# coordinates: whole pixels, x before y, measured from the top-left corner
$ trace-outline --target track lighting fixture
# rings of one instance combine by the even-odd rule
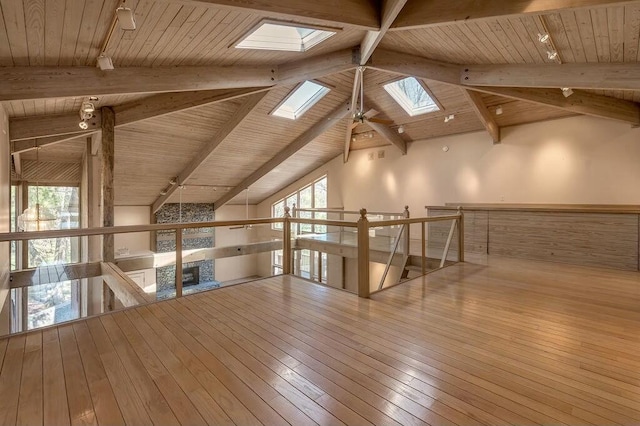
[[[178,178],[174,177],[169,180],[169,184],[172,186],[176,184],[177,183],[177,179]]]
[[[165,195],[167,194],[167,190],[165,189],[164,189],[160,191],[160,195],[164,196]]]
[[[405,131],[405,129],[403,125],[400,125],[397,130],[397,131],[399,134],[403,134]]]
[[[570,97],[574,92],[573,91],[571,88],[566,87],[561,89],[564,96],[566,98]]]
[[[495,114],[498,115],[502,115],[503,113],[503,109],[501,105],[499,105],[496,107]]]
[[[545,44],[549,43],[550,37],[551,36],[547,33],[543,33],[545,34],[538,33],[538,39],[540,43]]]
[[[552,51],[547,51],[548,59],[550,60],[554,60],[554,61],[558,59],[558,55],[557,51],[551,50]]]
[[[87,122],[83,120],[78,123],[79,127],[83,130],[87,130],[89,126]]]
[[[89,102],[83,102],[81,107],[81,111],[84,113],[92,113],[95,111],[95,107],[93,103]]]
[[[451,114],[449,115],[444,118],[444,122],[447,123],[454,119],[455,117],[455,115],[453,114]]]
[[[113,70],[114,66],[111,58],[103,54],[97,58],[97,65],[102,71],[109,70]]]
[[[116,13],[117,19],[121,29],[125,31],[131,31],[136,29],[136,25],[133,11],[129,8],[121,6],[116,9]]]

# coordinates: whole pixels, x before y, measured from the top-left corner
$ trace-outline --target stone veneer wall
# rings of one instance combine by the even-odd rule
[[[214,228],[183,229],[183,250],[214,247],[215,241],[215,232]],[[182,223],[195,222],[209,222],[214,220],[215,216],[213,209],[213,204],[199,203],[182,203]],[[157,294],[175,289],[175,266],[168,266],[156,268]],[[156,214],[156,223],[178,223],[180,219],[180,204],[165,204]],[[159,231],[157,237],[156,249],[157,253],[176,251],[175,231]],[[210,260],[191,262],[183,264],[183,268],[199,266],[200,282],[214,282],[214,261]]]

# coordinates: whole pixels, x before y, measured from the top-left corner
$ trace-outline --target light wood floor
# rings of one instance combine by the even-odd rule
[[[402,424],[462,425],[471,424],[640,424],[640,274],[561,265],[489,258],[487,265],[459,264],[378,294],[369,300],[294,278],[274,278],[149,305],[0,341],[0,423],[5,424],[128,424],[132,425],[261,424]]]

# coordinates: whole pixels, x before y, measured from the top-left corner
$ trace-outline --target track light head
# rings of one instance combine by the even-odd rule
[[[103,55],[100,55],[97,59],[97,66],[103,71],[109,70],[113,70],[114,66],[111,58],[107,56]]]
[[[121,29],[125,31],[131,31],[136,29],[136,25],[133,11],[129,8],[123,6],[116,8],[116,13],[119,24]]]
[[[89,126],[87,122],[83,120],[78,123],[78,126],[83,130],[87,130]]]
[[[547,33],[543,33],[545,34],[538,33],[538,38],[539,42],[543,44],[547,44],[550,40],[550,35]]]
[[[455,119],[455,115],[453,114],[451,114],[449,115],[444,118],[444,122],[447,123]]]
[[[403,134],[405,131],[405,129],[403,125],[400,125],[397,130],[399,134]]]
[[[571,88],[566,87],[561,89],[564,96],[566,98],[570,97],[574,92],[573,91]]]
[[[549,50],[551,51],[547,51],[548,59],[551,60],[557,61],[558,59],[558,52],[554,50]]]
[[[497,115],[502,115],[503,113],[503,107],[500,105],[499,104],[496,108],[495,113]]]

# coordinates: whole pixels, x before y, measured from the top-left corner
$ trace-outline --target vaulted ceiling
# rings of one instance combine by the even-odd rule
[[[159,205],[179,199],[177,190],[161,196],[173,177],[186,186],[182,193],[183,202],[243,203],[245,188],[249,187],[249,201],[255,203],[340,154],[347,158],[349,150],[402,144],[446,135],[485,130],[492,136],[478,143],[499,142],[501,127],[580,114],[617,120],[634,125],[640,124],[640,1],[550,0],[475,1],[471,0],[332,0],[312,2],[299,0],[125,0],[125,6],[133,9],[137,30],[124,32],[116,24],[109,35],[120,0],[0,0],[0,100],[9,116],[15,167],[13,178],[65,183],[78,182],[87,140],[99,127],[99,114],[86,132],[78,127],[80,105],[91,96],[97,96],[96,107],[113,107],[116,113],[115,178],[116,205]],[[265,18],[337,29],[336,35],[305,52],[235,49],[235,43]],[[419,77],[440,106],[442,111],[411,117],[386,93],[382,85],[403,75]],[[314,78],[332,90],[298,120],[293,121],[269,115],[299,83]],[[364,65],[364,109],[377,109],[377,118],[391,121],[391,136],[364,123],[356,126],[350,136],[354,79],[359,65]],[[115,70],[101,71],[95,61],[102,50],[113,60]],[[551,44],[540,43],[539,34],[550,34]],[[34,146],[38,145],[40,166],[36,171]],[[573,88],[574,94],[564,97],[561,87]],[[557,59],[549,59],[548,50],[557,51]],[[456,118],[445,123],[443,118],[453,114]]]

